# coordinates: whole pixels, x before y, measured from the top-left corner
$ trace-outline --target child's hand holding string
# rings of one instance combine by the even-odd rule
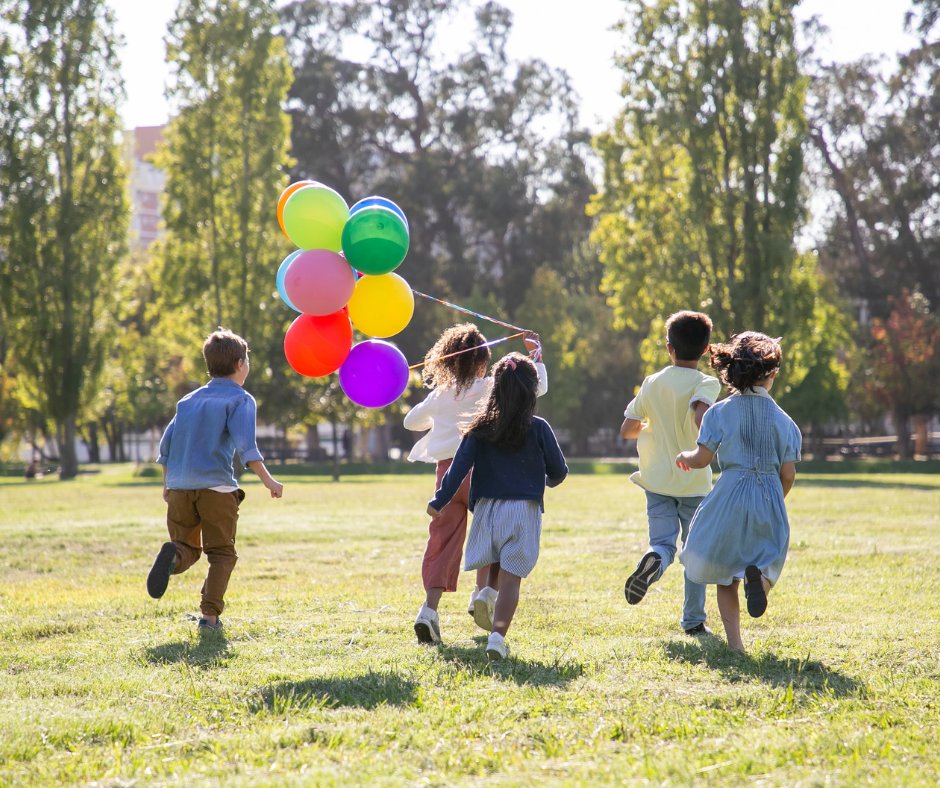
[[[525,331],[523,335],[523,342],[532,360],[537,362],[541,360],[542,355],[540,337],[538,333],[533,331]]]

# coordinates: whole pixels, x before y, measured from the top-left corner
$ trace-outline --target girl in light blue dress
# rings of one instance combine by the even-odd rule
[[[739,582],[744,579],[748,613],[759,618],[767,608],[767,594],[781,574],[788,550],[789,526],[784,500],[795,480],[795,463],[800,459],[801,436],[797,426],[768,394],[780,367],[782,355],[779,341],[755,331],[734,336],[728,344],[711,346],[711,364],[733,395],[711,407],[704,415],[695,450],[680,452],[675,463],[683,470],[708,466],[716,455],[722,475],[695,513],[680,559],[689,580],[704,584],[717,584],[717,602],[730,648],[744,652],[740,629]]]

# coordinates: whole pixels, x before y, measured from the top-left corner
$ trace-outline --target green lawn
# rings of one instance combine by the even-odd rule
[[[487,664],[480,632],[465,611],[471,578],[442,602],[443,647],[419,647],[412,623],[421,599],[420,568],[432,476],[285,477],[285,498],[272,502],[251,478],[239,526],[240,561],[227,595],[226,638],[200,640],[193,625],[205,563],[172,580],[167,596],[155,602],[146,595],[144,579],[165,533],[160,485],[119,466],[70,482],[0,479],[0,785],[96,782],[100,785],[187,783],[418,784],[637,783],[815,785],[933,785],[940,774],[940,474],[804,475],[789,498],[792,531],[790,559],[764,618],[742,622],[749,655],[731,654],[720,636],[695,640],[680,632],[681,574],[675,566],[637,608],[625,605],[622,583],[645,548],[644,498],[624,475],[575,475],[548,494],[540,564],[522,587],[520,607],[508,639],[514,654],[500,666]],[[707,606],[716,635],[721,630],[711,589]]]

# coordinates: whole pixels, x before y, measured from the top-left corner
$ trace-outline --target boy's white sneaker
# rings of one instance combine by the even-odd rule
[[[498,592],[493,588],[486,586],[478,592],[474,602],[473,616],[475,622],[481,629],[492,632],[496,600]]]
[[[430,608],[426,604],[421,607],[415,621],[414,628],[417,638],[420,643],[429,644],[440,643],[441,637],[439,618],[438,612]]]
[[[488,638],[486,650],[486,655],[490,661],[499,661],[507,658],[509,654],[509,647],[506,643],[504,637],[500,634],[496,632],[492,632]]]

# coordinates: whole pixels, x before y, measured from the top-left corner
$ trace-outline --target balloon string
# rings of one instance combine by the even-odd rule
[[[488,316],[486,316],[466,308],[421,292],[412,288],[412,291],[417,295],[464,313],[471,315],[475,317],[513,330],[523,332],[527,330],[523,328]]]
[[[437,361],[459,355],[463,353],[477,350],[481,348],[488,347],[525,335],[525,330],[520,332],[504,337],[489,341],[479,345],[436,357],[430,360],[426,360],[412,365],[407,368],[411,370],[417,369],[425,365],[431,361]]]

